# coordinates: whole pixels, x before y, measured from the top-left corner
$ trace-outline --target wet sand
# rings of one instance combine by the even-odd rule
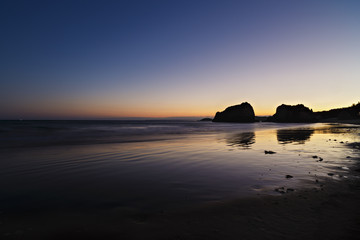
[[[23,223],[28,223],[26,216],[18,216],[16,225],[8,226],[3,218],[2,228],[6,227],[8,234],[4,234],[5,239],[360,239],[360,184],[358,180],[351,180],[337,181],[325,179],[319,181],[319,188],[301,190],[279,196],[262,196],[207,204],[196,207],[169,212],[140,212],[130,209],[113,209],[109,211],[88,213],[86,217],[82,214],[66,213],[51,214],[52,218],[46,215],[38,216],[24,231],[16,228],[24,229]]]
[[[360,239],[360,142],[350,142],[346,144],[353,154],[348,158],[357,163],[350,165],[348,179],[341,175],[345,172],[339,168],[335,168],[326,176],[322,175],[304,180],[304,187],[276,192],[273,188],[273,194],[260,194],[253,196],[215,201],[165,209],[150,209],[146,210],[127,206],[116,206],[104,208],[97,208],[81,210],[81,205],[77,210],[59,209],[39,212],[35,209],[25,213],[20,209],[9,214],[0,211],[0,233],[1,239]],[[284,138],[284,132],[278,132],[278,142],[294,141],[294,139]],[[336,140],[325,142],[331,146],[338,145],[342,146],[346,143],[340,143],[341,137]],[[301,135],[297,142],[305,141],[309,137]],[[330,129],[320,129],[318,133],[326,133]],[[318,158],[313,161],[317,164],[324,164],[325,160],[320,163]],[[282,154],[278,151],[274,156]],[[304,146],[304,153],[308,154]],[[284,174],[283,179],[287,181]]]

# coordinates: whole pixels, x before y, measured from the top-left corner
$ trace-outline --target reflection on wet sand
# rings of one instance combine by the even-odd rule
[[[310,139],[311,135],[314,133],[314,129],[280,129],[278,130],[277,131],[277,139],[280,144],[284,144],[293,143],[303,144]]]
[[[339,134],[357,132],[358,130],[358,126],[353,126],[337,124],[330,124],[323,127],[317,128],[315,130],[317,134]]]
[[[205,236],[201,239],[212,239],[212,233],[202,235],[212,226],[224,227],[216,233],[226,232],[229,228],[239,229],[237,225],[246,226],[233,236],[237,236],[251,228],[256,234],[265,222],[277,221],[278,232],[296,226],[297,221],[288,222],[289,212],[295,212],[303,221],[302,228],[308,228],[308,221],[317,223],[325,219],[318,209],[325,213],[324,206],[333,213],[334,224],[350,222],[338,218],[345,214],[338,204],[342,203],[349,213],[358,206],[359,197],[352,199],[351,189],[358,189],[345,184],[347,180],[358,184],[360,143],[360,127],[318,124],[298,125],[257,123],[253,124],[229,124],[217,125],[198,123],[199,130],[194,131],[193,122],[186,125],[171,123],[159,128],[159,124],[147,123],[136,123],[129,125],[121,123],[112,129],[106,124],[102,125],[120,136],[125,136],[119,140],[140,139],[136,141],[120,142],[111,139],[115,134],[99,134],[100,141],[86,141],[98,127],[85,130],[74,144],[63,145],[52,142],[50,146],[30,147],[30,140],[37,139],[43,140],[43,135],[23,133],[25,147],[0,148],[1,157],[0,166],[0,236],[5,239],[60,239],[70,238],[85,239],[114,239],[133,235],[135,239],[143,239],[150,235],[153,239],[188,238],[192,236]],[[184,231],[183,225],[178,223],[190,221],[191,235],[181,235]],[[82,131],[77,122],[71,122],[67,126],[72,127],[74,133]],[[265,236],[252,234],[242,238],[251,239],[261,239]],[[223,210],[207,208],[214,202],[217,207],[224,206]],[[258,219],[260,215],[262,220],[255,225],[247,219]],[[139,134],[141,126],[150,130],[143,135]],[[163,236],[158,235],[158,229],[169,229]],[[270,223],[265,233],[275,231]],[[220,236],[214,235],[216,239],[228,239],[228,235]],[[197,233],[200,220],[203,224],[201,232]],[[239,197],[235,205],[226,205]],[[203,218],[199,218],[200,211],[206,213]],[[191,213],[183,215],[186,209],[191,209]],[[228,219],[219,224],[216,219]],[[183,133],[172,139],[175,132]],[[279,235],[275,234],[270,239],[277,239]],[[112,143],[105,144],[103,139]],[[77,143],[84,139],[84,144]],[[334,203],[328,205],[329,199]],[[109,237],[108,232],[115,234]],[[287,195],[283,199],[279,195]],[[195,210],[198,205],[200,210]]]
[[[253,132],[243,132],[245,133],[241,133],[230,135],[227,139],[227,143],[229,146],[233,146],[238,147],[242,149],[250,149],[252,144],[256,143],[255,142],[255,133]]]

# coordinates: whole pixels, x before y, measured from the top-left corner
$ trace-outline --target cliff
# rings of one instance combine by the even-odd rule
[[[329,110],[330,111],[325,111],[315,112],[317,118],[320,120],[334,119],[343,120],[360,119],[360,102],[356,104],[351,105],[353,106],[341,108]]]
[[[317,120],[316,116],[313,112],[313,111],[306,107],[302,104],[294,105],[287,105],[283,104],[279,106],[278,106],[276,110],[276,112],[272,117],[268,118],[268,121],[279,122],[299,123],[300,122],[316,122]]]
[[[223,111],[221,112],[217,112],[213,120],[213,122],[233,122],[244,123],[255,122],[255,116],[254,111],[252,107],[249,103],[245,102],[238,105],[231,106],[227,108]]]

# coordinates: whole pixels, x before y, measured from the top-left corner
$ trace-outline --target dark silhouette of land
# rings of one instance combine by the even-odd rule
[[[245,102],[242,103],[238,105],[231,106],[227,108],[223,111],[221,112],[217,112],[213,120],[213,122],[231,122],[244,123],[248,123],[255,122],[255,116],[253,108],[249,103]]]
[[[199,121],[204,121],[204,122],[208,121],[212,121],[214,119],[210,118],[204,118]]]
[[[285,123],[302,123],[325,122],[336,122],[351,123],[360,124],[360,102],[349,107],[333,109],[326,111],[313,112],[313,110],[307,107],[302,104],[294,105],[290,105],[282,104],[276,108],[276,112],[273,116],[267,117],[255,117],[254,111],[252,107],[249,103],[245,102],[238,105],[231,106],[227,108],[221,112],[217,112],[212,122],[228,122],[245,123],[249,123],[257,121],[261,121]],[[211,119],[207,118],[200,121],[210,121]]]
[[[321,121],[334,121],[353,120],[360,120],[360,101],[356,104],[351,105],[353,106],[341,108],[328,110],[329,111],[323,111],[315,112],[316,117]]]
[[[304,122],[316,122],[317,120],[315,115],[312,110],[302,104],[294,105],[293,106],[289,105],[281,104],[283,105],[278,106],[276,110],[276,112],[273,116],[268,118],[268,121],[277,122],[284,122],[282,123],[289,122],[293,123]]]
[[[290,106],[292,105],[282,105],[277,108],[276,112],[273,116],[268,118],[267,121],[272,122],[341,122],[356,123],[360,123],[360,102],[349,107],[327,110],[329,111],[324,111],[314,112],[310,109],[302,104],[296,105]]]

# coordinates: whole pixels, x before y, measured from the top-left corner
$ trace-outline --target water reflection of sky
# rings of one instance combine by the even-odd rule
[[[359,128],[331,125],[314,124],[299,128],[286,128],[287,124],[277,129],[270,128],[257,130],[253,128],[249,132],[242,124],[240,131],[235,131],[237,125],[231,125],[231,131],[222,131],[205,134],[190,133],[174,139],[104,144],[78,145],[61,145],[15,149],[1,149],[2,160],[0,164],[0,187],[2,191],[0,198],[2,208],[21,209],[36,207],[41,209],[50,208],[71,208],[80,205],[85,208],[115,206],[162,207],[260,194],[277,194],[274,189],[281,187],[298,189],[304,187],[318,187],[316,180],[352,178],[351,169],[355,168],[359,157],[359,150],[348,147],[348,143],[360,142]],[[273,150],[276,154],[264,154],[265,150]],[[294,177],[287,180],[286,175],[290,175]],[[319,161],[320,156],[323,160]]]

